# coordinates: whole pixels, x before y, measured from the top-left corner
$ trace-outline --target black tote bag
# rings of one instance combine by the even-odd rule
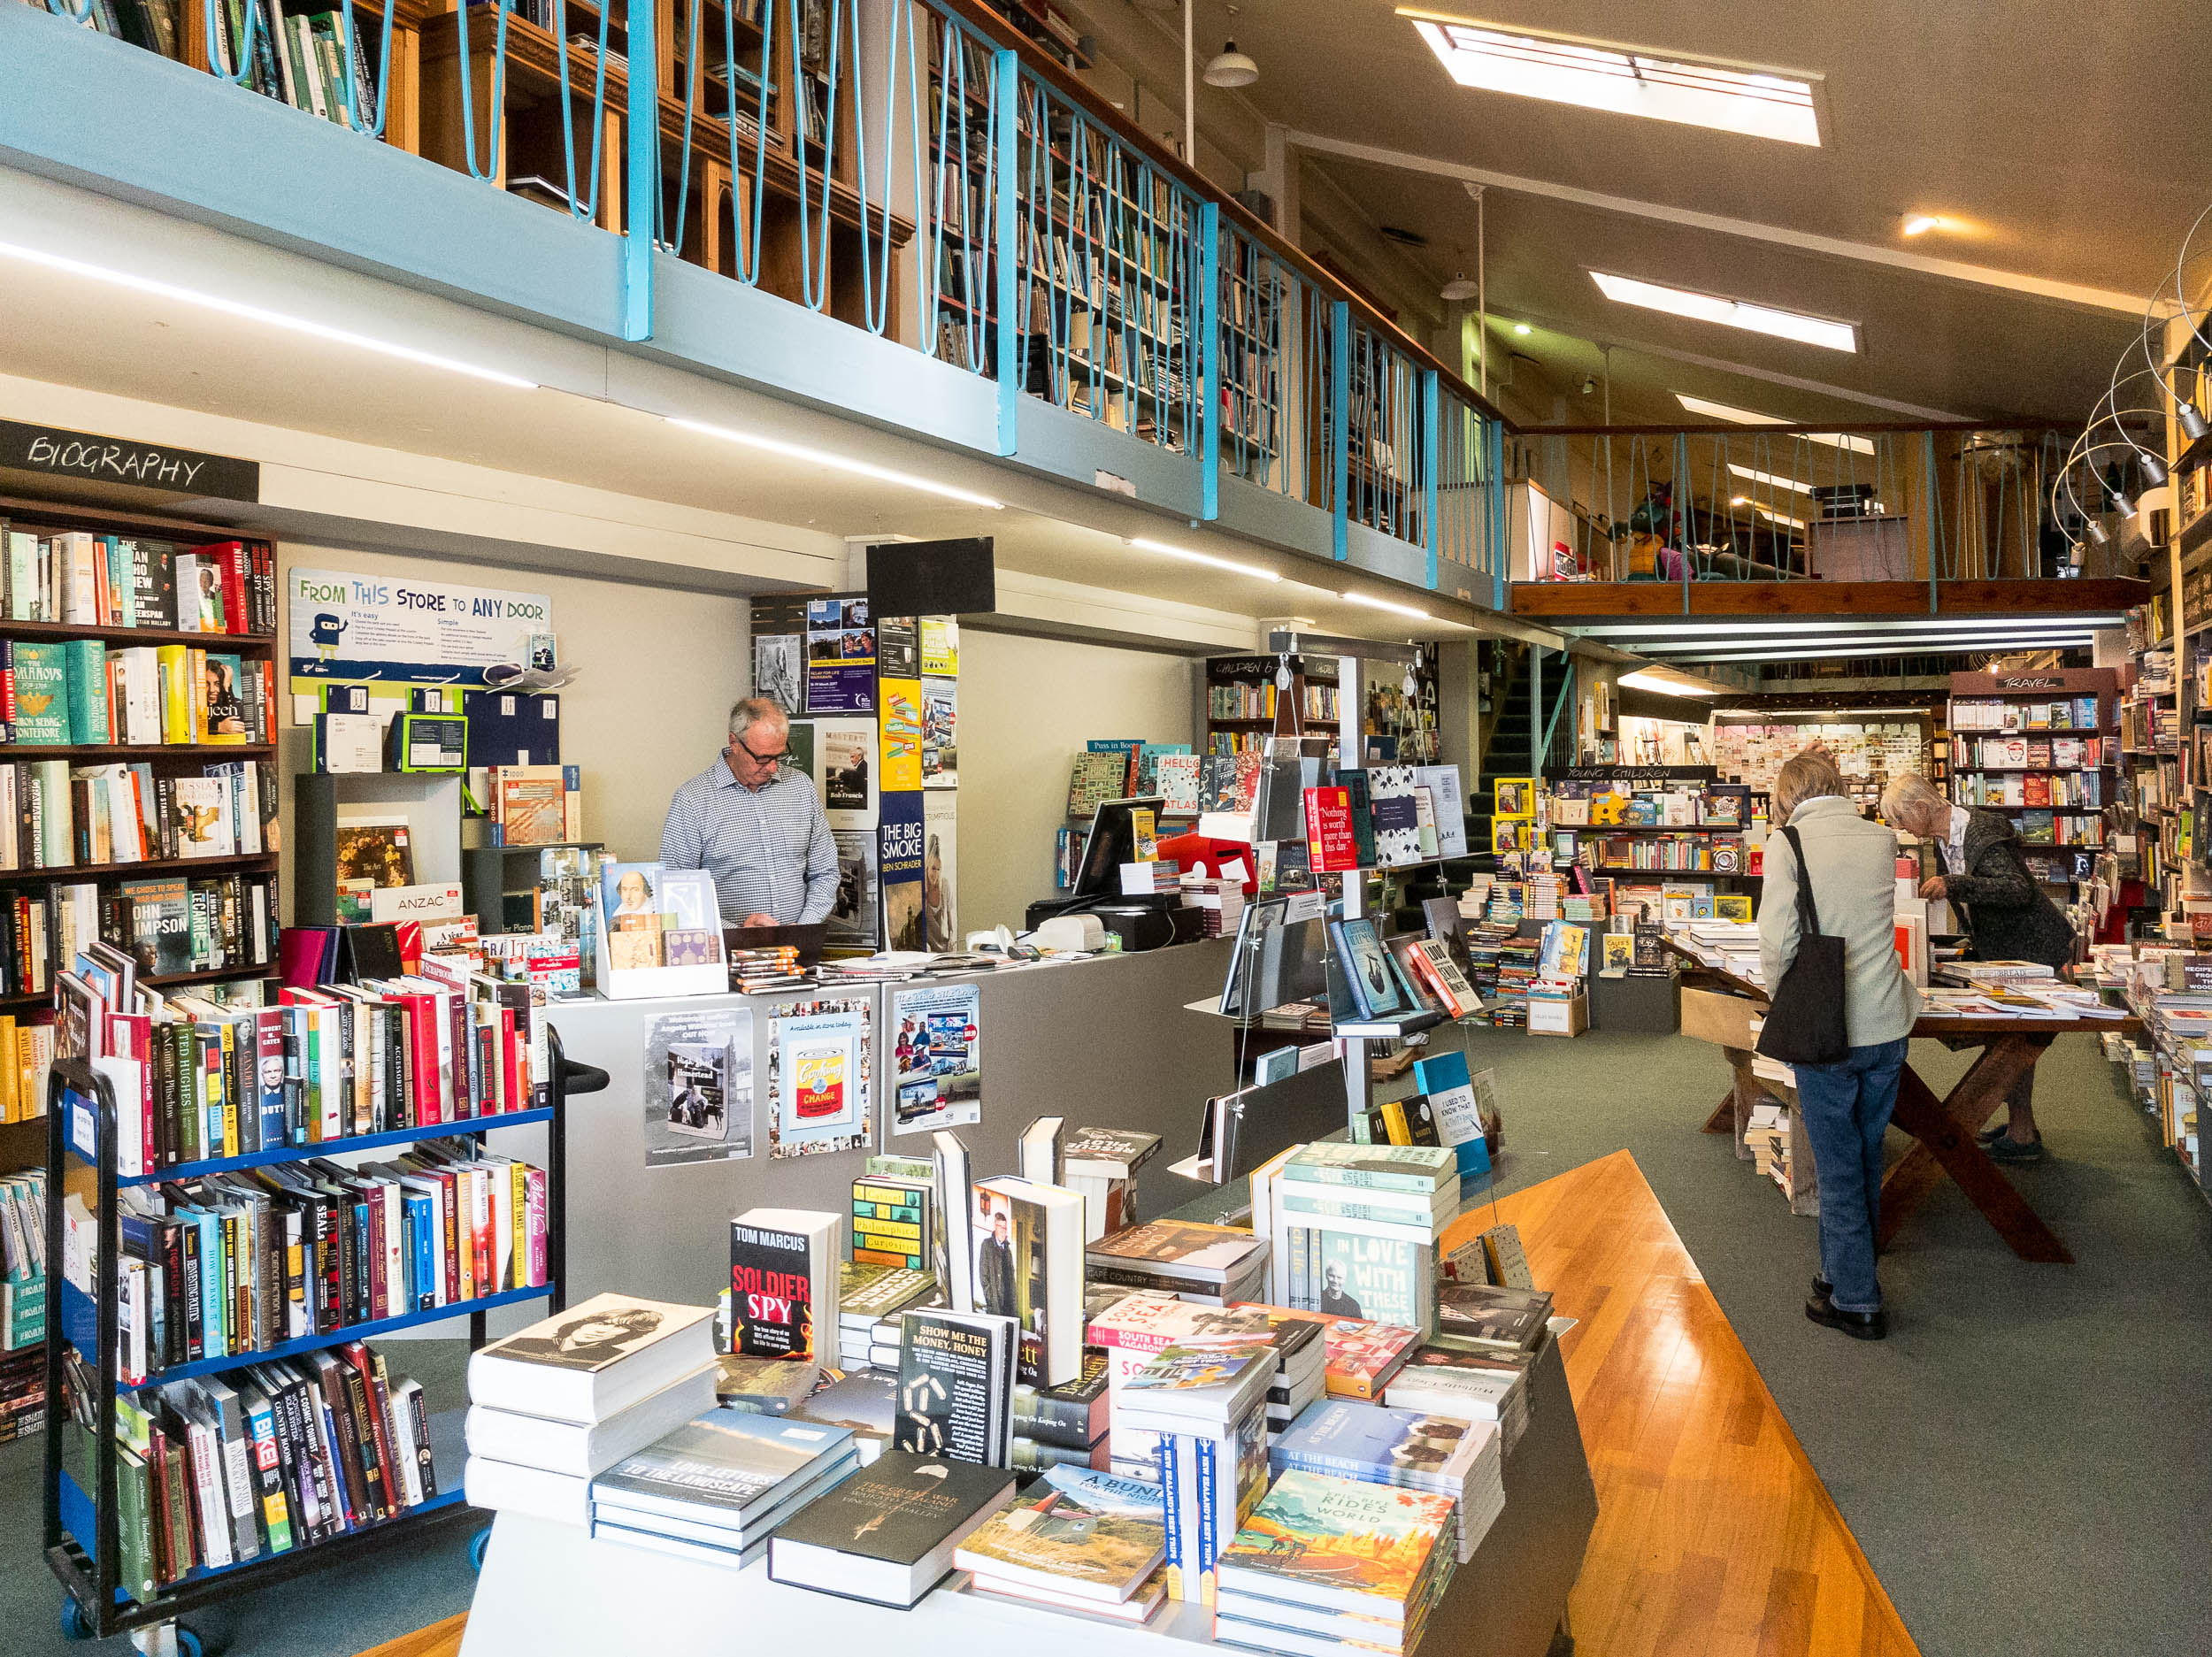
[[[1821,933],[1805,856],[1798,831],[1786,825],[1783,831],[1797,860],[1796,904],[1800,934],[1794,958],[1770,994],[1770,1004],[1756,1047],[1757,1053],[1786,1063],[1829,1064],[1842,1062],[1849,1054],[1845,1012],[1846,983],[1844,939]]]

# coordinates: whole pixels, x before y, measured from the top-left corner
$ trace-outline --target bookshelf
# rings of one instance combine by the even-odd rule
[[[1338,663],[1333,657],[1294,656],[1289,658],[1295,718],[1286,721],[1276,680],[1284,659],[1273,654],[1209,657],[1206,665],[1206,753],[1217,754],[1263,749],[1269,734],[1293,734],[1310,727],[1337,727],[1340,718]]]
[[[328,1537],[224,1567],[195,1566],[143,1600],[122,1586],[124,1504],[119,1484],[118,1400],[137,1390],[326,1352],[397,1331],[465,1317],[471,1350],[485,1344],[490,1311],[542,1301],[550,1313],[565,1306],[567,1097],[605,1086],[605,1072],[566,1062],[557,1032],[548,1032],[551,1074],[547,1106],[173,1165],[137,1177],[119,1170],[116,1101],[109,1081],[78,1059],[56,1062],[47,1119],[49,1164],[70,1191],[86,1199],[97,1231],[90,1296],[62,1278],[45,1346],[49,1399],[60,1396],[65,1349],[73,1348],[93,1374],[89,1491],[68,1464],[64,1447],[72,1424],[58,1408],[49,1408],[44,1443],[44,1550],[65,1593],[63,1628],[73,1638],[100,1638],[175,1620],[237,1592],[351,1562],[365,1554],[477,1522],[463,1496],[461,1420],[458,1411],[428,1418],[429,1443],[440,1491],[405,1510]],[[127,1188],[459,1137],[477,1140],[493,1131],[540,1126],[547,1131],[544,1284],[501,1290],[427,1309],[354,1322],[284,1342],[155,1369],[142,1383],[124,1379],[119,1262],[123,1254],[119,1194]],[[50,1259],[62,1259],[63,1210],[58,1199],[48,1205],[47,1239]]]
[[[2096,859],[2108,845],[2108,815],[2124,791],[2119,777],[2126,757],[2118,674],[2110,669],[2076,669],[2018,674],[1953,673],[1946,720],[1949,795],[1955,803],[2000,812],[2011,818],[2021,837],[2024,861],[2042,883],[2067,887],[2069,900],[2076,899],[2094,878]]]

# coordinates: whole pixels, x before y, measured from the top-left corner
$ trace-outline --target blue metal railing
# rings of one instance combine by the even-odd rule
[[[1190,461],[1204,518],[1220,517],[1223,477],[1326,513],[1340,559],[1353,524],[1425,551],[1430,583],[1503,602],[1503,429],[1459,382],[1336,283],[1117,122],[988,12],[967,0],[468,0],[446,12],[434,0],[392,0],[364,13],[353,0],[288,12],[286,0],[185,0],[163,38],[140,40],[104,0],[42,0],[50,12],[129,39],[310,116],[420,154],[472,179],[626,238],[622,328],[626,338],[651,338],[654,255],[672,256],[997,383],[1000,450],[1015,452],[1024,403],[1042,401]]]

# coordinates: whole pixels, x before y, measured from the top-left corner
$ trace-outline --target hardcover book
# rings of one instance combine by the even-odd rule
[[[1371,1399],[1380,1396],[1391,1377],[1398,1373],[1421,1343],[1421,1331],[1417,1326],[1400,1326],[1287,1308],[1245,1303],[1233,1309],[1259,1309],[1276,1320],[1304,1319],[1322,1325],[1326,1354],[1326,1391],[1331,1397]]]
[[[1218,1562],[1220,1588],[1401,1623],[1417,1612],[1439,1546],[1453,1521],[1453,1502],[1442,1495],[1369,1484],[1294,1469],[1276,1482]]]
[[[1396,866],[1417,862],[1422,857],[1414,769],[1409,765],[1381,765],[1367,771],[1377,861],[1382,866]]]
[[[611,1292],[599,1295],[478,1351],[469,1358],[468,1380],[471,1402],[557,1420],[595,1423],[712,1360],[714,1309],[662,1303]]]
[[[1318,872],[1348,871],[1358,867],[1357,848],[1354,833],[1349,794],[1341,786],[1310,788],[1304,792],[1306,833],[1310,869]]]
[[[909,1608],[944,1576],[957,1542],[981,1515],[1002,1505],[1013,1490],[1012,1477],[1002,1469],[965,1466],[894,1448],[801,1510],[780,1527],[771,1543],[769,1573],[772,1580]]]
[[[1552,1297],[1547,1293],[1473,1284],[1447,1284],[1439,1292],[1436,1345],[1495,1348],[1505,1352],[1532,1351],[1540,1342],[1551,1313]]]
[[[591,1486],[595,1507],[694,1520],[741,1531],[747,1523],[796,1483],[855,1456],[850,1430],[808,1422],[789,1421],[718,1408],[696,1417],[598,1476]]]
[[[898,1413],[893,1440],[895,1447],[969,1463],[1004,1467],[1010,1458],[1018,1331],[1011,1319],[986,1314],[928,1308],[902,1314]]]
[[[1091,1469],[1061,1466],[1053,1468],[1025,1493],[1007,1503],[961,1541],[954,1555],[956,1565],[981,1576],[1028,1584],[1112,1605],[1125,1600],[1143,1586],[1164,1557],[1165,1533],[1159,1485]]]
[[[742,1356],[833,1359],[835,1289],[842,1224],[840,1216],[827,1212],[757,1208],[731,1220],[731,1350]]]

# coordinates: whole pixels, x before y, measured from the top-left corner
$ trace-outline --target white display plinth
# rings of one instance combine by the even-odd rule
[[[1210,1611],[1169,1604],[1141,1628],[965,1592],[935,1592],[907,1612],[772,1583],[764,1561],[738,1571],[591,1538],[580,1528],[504,1513],[495,1522],[463,1640],[462,1657],[757,1657],[765,1651],[814,1657],[833,1653],[884,1653],[903,1657],[956,1652],[962,1657],[1037,1657],[1079,1646],[1087,1657],[1158,1657],[1194,1638],[1209,1645]]]

